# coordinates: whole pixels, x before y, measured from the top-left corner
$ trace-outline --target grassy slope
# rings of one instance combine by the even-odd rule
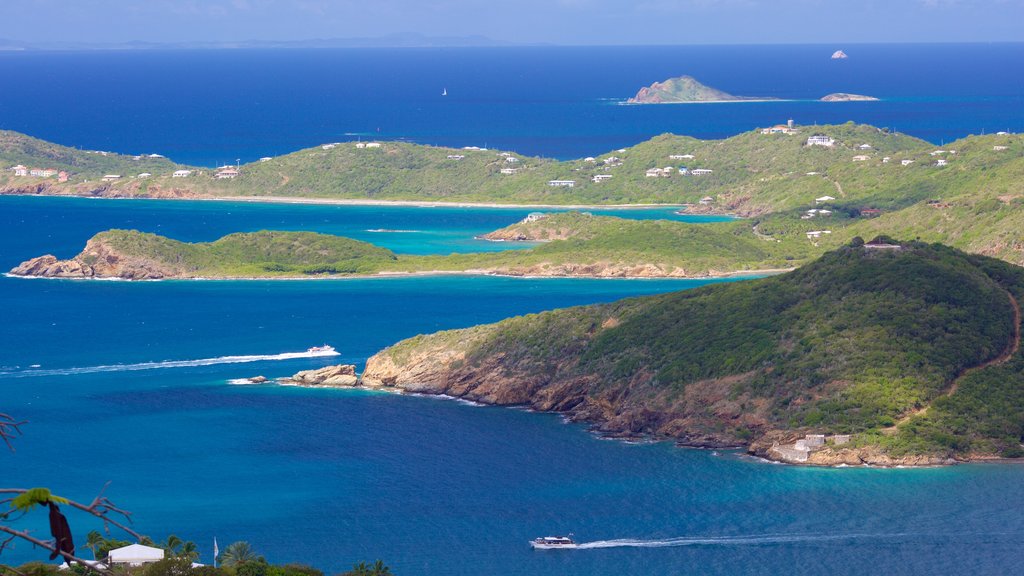
[[[611,266],[627,268],[651,265],[668,272],[678,268],[693,276],[739,271],[789,267],[802,263],[808,253],[785,252],[782,244],[768,243],[757,239],[742,222],[731,226],[710,228],[706,225],[659,220],[644,221],[592,216],[572,212],[552,215],[543,221],[550,225],[576,231],[571,238],[546,243],[530,249],[468,254],[434,255],[396,255],[385,249],[342,237],[312,233],[288,232],[262,232],[230,235],[211,243],[191,244],[137,231],[114,230],[98,234],[93,240],[111,245],[123,254],[168,264],[190,276],[286,276],[316,272],[324,274],[362,274],[382,272],[455,271],[484,269],[516,274],[541,273],[545,268],[591,266],[597,269],[581,273],[600,275],[600,269]]]
[[[268,231],[232,234],[209,243],[185,243],[156,235],[129,230],[112,230],[95,235],[91,242],[101,242],[128,256],[166,263],[190,275],[215,277],[230,276],[246,277],[257,276],[277,276],[303,274],[337,274],[372,273],[396,258],[390,250],[347,238],[306,232],[276,232]]]
[[[177,164],[165,158],[136,157],[125,155],[92,151],[84,151],[51,143],[24,135],[16,132],[0,130],[0,168],[4,169],[0,181],[6,178],[9,184],[27,180],[44,181],[44,179],[12,178],[6,169],[19,164],[32,168],[52,168],[66,171],[82,179],[96,179],[108,174],[118,174],[126,177],[145,172],[154,174],[169,173],[179,168]]]
[[[784,276],[513,318],[496,324],[412,338],[382,352],[400,365],[419,350],[458,347],[468,353],[449,381],[472,382],[474,367],[509,375],[515,382],[546,382],[553,390],[567,382],[589,382],[589,398],[642,406],[649,419],[638,432],[649,432],[669,419],[686,418],[691,429],[742,442],[772,430],[793,429],[860,433],[858,442],[880,444],[892,453],[962,454],[967,452],[1018,455],[1024,427],[1024,361],[1019,352],[1005,365],[980,370],[965,378],[954,395],[943,397],[959,373],[1003,353],[1013,334],[1012,309],[1006,290],[1024,297],[1024,270],[999,261],[965,254],[937,245],[918,244],[897,254],[845,247]],[[902,424],[894,436],[879,432],[929,403],[931,410]]]

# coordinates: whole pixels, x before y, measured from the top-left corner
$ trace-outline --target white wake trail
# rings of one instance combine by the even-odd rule
[[[29,369],[9,371],[0,371],[0,378],[13,378],[47,376],[58,376],[110,372],[132,371],[171,368],[197,367],[224,364],[247,363],[263,361],[278,361],[305,358],[336,356],[341,354],[335,351],[292,352],[268,355],[244,355],[188,360],[175,360],[126,364],[102,365],[96,366],[53,369]]]
[[[770,534],[769,535],[721,537],[681,537],[662,539],[615,539],[580,543],[576,545],[575,549],[597,549],[626,547],[649,548],[689,546],[732,546],[831,541],[848,540],[871,538],[895,538],[903,535],[898,534]]]

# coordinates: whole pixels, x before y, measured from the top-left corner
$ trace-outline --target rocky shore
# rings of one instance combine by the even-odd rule
[[[71,259],[61,260],[52,255],[46,255],[27,260],[11,270],[10,274],[17,276],[57,278],[116,278],[130,280],[150,280],[181,277],[185,275],[185,270],[149,259],[134,257],[124,254],[103,241],[91,239],[80,254]]]
[[[356,374],[354,365],[333,365],[317,369],[301,371],[288,378],[280,379],[279,383],[308,387],[324,387],[349,388],[358,386],[361,382]]]

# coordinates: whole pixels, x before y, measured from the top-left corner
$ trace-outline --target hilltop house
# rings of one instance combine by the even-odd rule
[[[271,157],[261,157],[258,161],[262,163],[267,162],[273,160],[273,158]]]
[[[553,187],[564,187],[573,188],[577,182],[574,180],[556,180],[558,179],[548,181],[548,186]]]
[[[591,163],[596,163],[596,158],[592,157],[586,157],[584,160],[584,162]]]
[[[798,131],[790,125],[785,125],[782,124],[762,129],[761,132],[763,134],[793,134]]]
[[[223,167],[216,172],[215,177],[217,179],[232,179],[240,175],[239,170],[233,167]]]
[[[835,144],[835,140],[827,135],[820,134],[816,134],[809,137],[806,142],[806,146],[816,146],[833,147]]]
[[[140,544],[133,544],[123,547],[110,550],[108,554],[107,563],[108,566],[120,565],[125,566],[139,566],[160,561],[164,559],[165,553],[164,549],[147,546]]]

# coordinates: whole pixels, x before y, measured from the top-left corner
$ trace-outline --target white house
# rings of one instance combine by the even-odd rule
[[[121,175],[115,174],[107,174],[109,175],[104,175],[102,178],[103,181],[110,182],[121,178]]]
[[[835,143],[834,139],[826,135],[820,134],[809,136],[806,142],[806,146],[819,146],[832,147]]]
[[[835,198],[827,195],[825,196],[814,199],[816,204],[820,204],[828,202],[835,200]]]
[[[714,172],[710,169],[693,169],[688,172],[694,176],[699,176],[711,174]]]
[[[780,124],[767,128],[762,129],[761,132],[763,134],[776,134],[780,133],[785,134],[793,134],[797,132],[792,126],[788,125],[784,125]]]
[[[465,158],[465,156],[463,155],[447,155],[447,159],[452,160],[461,160]]]
[[[858,155],[853,157],[853,161],[856,162],[861,162],[866,161],[870,159],[870,156],[864,155]]]
[[[519,169],[513,168],[501,168],[499,173],[506,175],[512,175],[517,173]]]
[[[325,144],[320,147],[324,150],[329,150],[334,148],[338,145],[334,143],[330,143],[332,144]]]
[[[593,176],[592,181],[598,183],[611,179],[614,176],[611,174],[600,174]]]
[[[118,564],[130,566],[138,566],[163,560],[165,556],[164,549],[147,546],[140,544],[133,544],[128,546],[110,550],[107,560],[107,564],[112,566]]]
[[[993,148],[994,151],[1003,151],[1008,149],[1008,147],[1006,146],[997,145],[993,146]]]
[[[152,176],[152,174],[147,172],[137,174],[137,178],[142,179],[148,178]]]
[[[661,175],[661,170],[658,168],[652,168],[645,171],[645,177],[660,177]]]
[[[151,158],[164,158],[164,156],[159,154],[155,154],[149,154],[148,157]]]
[[[547,184],[551,187],[564,187],[573,188],[577,182],[574,180],[550,180]]]
[[[9,169],[14,171],[15,176],[29,176],[29,169],[25,166],[20,164]]]
[[[263,157],[259,159],[259,162],[264,163],[262,162],[267,162],[273,160],[273,158],[271,157]]]
[[[375,142],[369,142],[371,143],[366,143],[365,147],[368,148],[379,148],[381,147],[381,143]]]
[[[823,235],[830,234],[833,232],[829,230],[820,230],[818,231],[808,231],[806,234],[809,239],[819,238]]]
[[[612,157],[604,158],[603,163],[607,165],[611,165],[620,164],[621,162],[621,158],[614,156],[610,156]]]
[[[903,166],[907,166],[915,162],[913,161],[915,160],[903,159],[905,160],[901,160],[901,165]]]
[[[232,179],[239,176],[240,172],[236,168],[232,167],[226,167],[219,170],[215,175],[215,179]]]
[[[948,164],[947,160],[943,159],[938,159],[935,164],[938,168],[939,167],[947,166]]]
[[[362,142],[357,142],[354,146],[358,149],[365,149],[366,147],[366,143]]]
[[[882,162],[884,163],[888,163],[891,161],[891,157],[883,157]]]
[[[191,176],[192,170],[178,170],[172,173],[172,178],[183,178]]]
[[[708,205],[713,203],[715,199],[709,196],[707,196],[702,198],[699,202],[699,204],[704,205]]]
[[[588,157],[584,159],[584,162],[591,163],[596,163],[596,158],[592,157]]]
[[[869,144],[865,144],[867,143],[860,145],[858,148],[861,150],[871,150],[872,148],[873,147]]]
[[[513,156],[507,156],[504,161],[507,163],[518,163],[519,159]]]

